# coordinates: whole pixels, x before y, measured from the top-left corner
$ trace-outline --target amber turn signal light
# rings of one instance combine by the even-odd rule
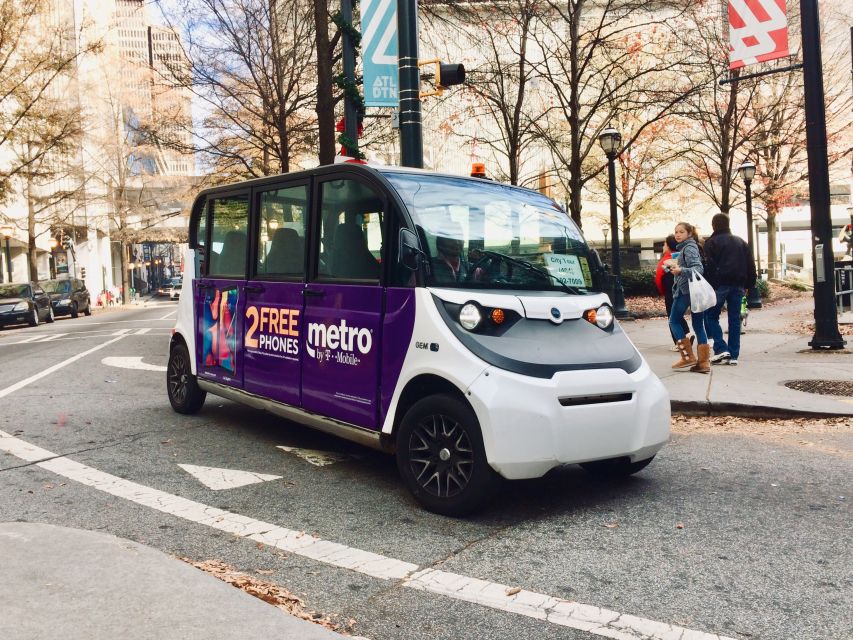
[[[490,316],[491,321],[495,324],[498,325],[502,324],[505,320],[505,313],[502,309],[496,308],[491,311]]]
[[[586,320],[592,324],[596,324],[596,309],[591,309],[584,312],[583,316],[585,320]]]

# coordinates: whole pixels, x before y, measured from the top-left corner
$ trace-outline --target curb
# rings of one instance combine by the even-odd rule
[[[706,401],[671,401],[671,412],[689,416],[730,416],[734,417],[784,419],[797,418],[813,418],[817,419],[830,418],[842,418],[853,417],[853,410],[849,413],[837,413],[801,410],[776,407],[761,406],[727,402],[723,403],[714,403]]]

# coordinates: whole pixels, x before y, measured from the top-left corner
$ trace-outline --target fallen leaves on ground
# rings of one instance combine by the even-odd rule
[[[319,625],[336,632],[349,632],[357,621],[351,619],[344,625],[333,622],[328,616],[306,609],[303,600],[286,589],[272,582],[266,581],[238,571],[220,560],[194,561],[184,556],[179,559],[197,568],[210,574],[223,581],[292,615]],[[273,573],[267,570],[255,570],[259,573]]]
[[[761,419],[731,416],[693,416],[673,415],[671,424],[673,433],[687,435],[703,433],[732,434],[767,438],[798,446],[819,449],[826,452],[853,456],[853,452],[840,441],[837,436],[853,434],[853,417],[815,418]]]
[[[661,296],[633,296],[626,298],[625,305],[633,315],[640,318],[659,317],[666,317],[665,299]]]

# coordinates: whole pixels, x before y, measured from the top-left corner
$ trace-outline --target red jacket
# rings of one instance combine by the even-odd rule
[[[663,280],[664,273],[663,266],[664,262],[672,258],[670,248],[667,247],[662,256],[656,268],[655,279],[656,288],[661,296],[665,295]]]

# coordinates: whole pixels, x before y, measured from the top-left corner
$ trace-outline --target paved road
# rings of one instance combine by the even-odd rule
[[[422,512],[401,487],[391,458],[215,397],[193,418],[173,414],[165,395],[163,367],[174,305],[59,321],[53,325],[0,331],[0,427],[14,453],[0,453],[0,521],[42,522],[109,533],[196,560],[220,560],[301,593],[310,609],[356,621],[354,633],[376,640],[402,638],[597,638],[623,624],[625,638],[695,637],[833,639],[851,636],[851,457],[848,437],[841,437],[836,447],[810,448],[739,432],[680,432],[645,472],[621,484],[600,484],[574,466],[558,470],[539,480],[507,484],[495,505],[477,517],[459,521]],[[199,466],[280,477],[233,488],[208,488],[232,480],[225,471],[206,475]],[[715,635],[671,635],[674,627]],[[332,452],[337,455],[317,458],[304,450]],[[568,607],[548,597],[590,605]],[[315,538],[342,546],[321,545]]]

